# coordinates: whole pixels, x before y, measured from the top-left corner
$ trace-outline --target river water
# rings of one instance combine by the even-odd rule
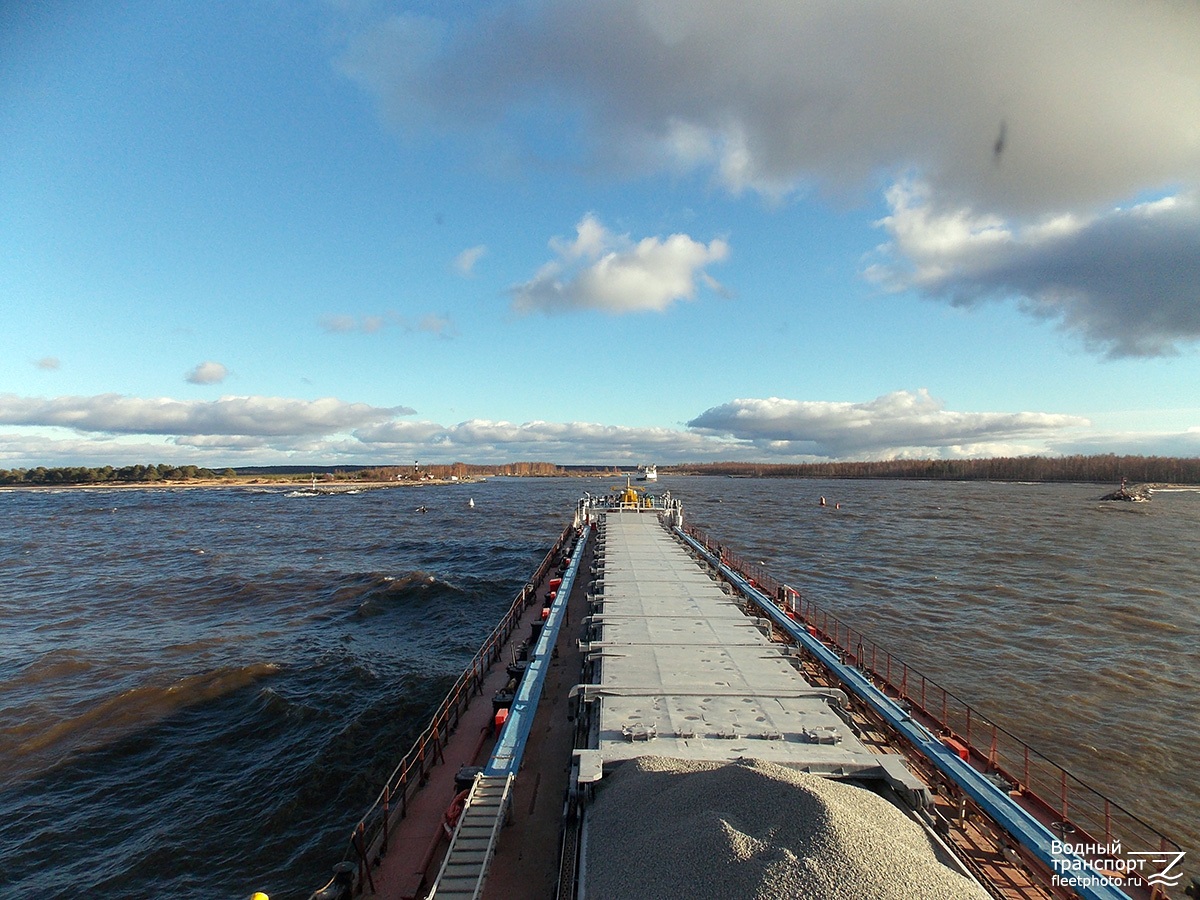
[[[274,898],[306,898],[342,856],[350,830],[439,700],[560,531],[581,489],[606,490],[612,480],[496,479],[482,483],[311,496],[299,491],[242,489],[9,491],[0,493],[0,866],[0,896],[240,897],[261,889]],[[1200,492],[1158,492],[1150,504],[1101,504],[1097,486],[663,477],[658,487],[682,499],[690,521],[814,599],[1094,786],[1200,855],[1200,770],[1194,757],[1200,714]]]

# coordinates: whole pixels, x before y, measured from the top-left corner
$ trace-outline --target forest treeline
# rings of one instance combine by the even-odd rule
[[[0,470],[0,485],[10,486],[132,484],[163,482],[179,482],[261,476],[267,477],[304,476],[311,472],[325,481],[395,481],[446,480],[452,477],[462,479],[474,476],[502,475],[521,476],[548,476],[568,474],[565,470],[555,464],[543,462],[518,462],[496,465],[474,465],[459,462],[445,465],[350,467],[343,469],[324,467],[307,468],[301,467],[256,467],[244,473],[229,467],[218,471],[193,465],[175,466],[170,464],[90,467],[40,467],[25,469]]]
[[[1200,484],[1200,458],[1151,457],[1108,454],[1058,457],[1011,457],[951,460],[896,460],[869,462],[835,462],[802,464],[704,463],[661,466],[660,473],[758,477],[872,478],[927,480],[970,480],[1119,483],[1123,477],[1133,483]],[[222,479],[286,473],[268,473],[260,467],[243,473],[229,467],[218,471],[192,465],[153,464],[124,466],[36,468],[0,470],[0,485],[12,486],[114,484],[128,484]],[[401,466],[348,467],[344,469],[287,467],[293,476],[312,471],[324,480],[414,481],[493,476],[545,477],[578,474],[619,474],[634,467],[602,466],[562,466],[546,462],[518,462],[494,465],[477,465],[458,462],[450,464]]]
[[[451,464],[442,464],[403,466],[381,466],[362,469],[356,474],[365,480],[382,481],[422,479],[427,478],[435,479],[464,478],[479,476],[535,476],[542,477],[570,474],[558,465],[546,462],[517,462],[493,465],[479,465],[456,462]]]
[[[660,469],[662,473],[767,477],[874,478],[926,480],[986,480],[1003,481],[1119,483],[1123,477],[1133,483],[1200,484],[1200,458],[1185,458],[1105,454],[1056,457],[1005,457],[981,459],[934,460],[897,460],[866,462],[838,462],[799,464],[714,463],[679,465]]]
[[[147,465],[138,464],[116,468],[111,466],[95,467],[64,467],[50,468],[41,466],[29,469],[0,470],[0,485],[41,485],[114,484],[126,484],[168,481],[174,482],[215,478],[235,475],[234,469],[226,469],[219,475],[212,470],[192,465],[176,466],[167,464]]]

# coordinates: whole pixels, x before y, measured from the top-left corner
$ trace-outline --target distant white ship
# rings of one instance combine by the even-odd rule
[[[652,465],[647,466],[639,466],[637,477],[637,480],[642,481],[657,481],[657,475],[656,466]]]

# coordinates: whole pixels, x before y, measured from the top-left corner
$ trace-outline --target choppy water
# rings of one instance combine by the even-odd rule
[[[239,897],[261,888],[275,898],[306,897],[343,852],[348,831],[431,711],[562,527],[580,490],[602,486],[573,479],[499,479],[487,483],[311,497],[243,490],[0,492],[0,890],[3,895]],[[663,477],[693,522],[793,584],[1199,854],[1196,816],[1200,779],[1193,755],[1200,717],[1200,493],[1159,493],[1151,504],[1100,504],[1097,487]],[[843,508],[816,506],[820,494]]]

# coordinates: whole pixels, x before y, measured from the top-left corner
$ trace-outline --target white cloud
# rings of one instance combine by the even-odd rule
[[[1058,320],[1065,329],[1081,336],[1089,346],[1106,351],[1110,356],[1159,355],[1175,352],[1179,344],[1200,339],[1200,193],[1183,194],[1090,215],[1057,215],[1022,227],[994,216],[974,214],[969,208],[938,210],[924,185],[903,182],[888,191],[891,214],[880,222],[892,239],[880,250],[883,260],[867,269],[867,275],[894,290],[913,288],[958,305],[971,305],[989,299],[1016,298],[1029,313]]]
[[[36,367],[44,371],[53,371],[58,370],[61,366],[61,361],[56,357],[48,356],[38,359],[35,363]]]
[[[727,458],[732,446],[728,442],[697,434],[669,428],[642,428],[582,422],[559,423],[540,421],[520,423],[474,419],[446,427],[430,422],[394,422],[358,429],[354,435],[377,452],[385,452],[402,456],[435,454],[444,459],[467,459],[480,462],[505,462],[519,459],[549,461],[565,464],[586,463],[633,464],[650,461],[661,463]]]
[[[8,436],[0,457],[14,465],[105,463],[154,460],[218,464],[286,461],[296,455],[338,461],[383,462],[395,457],[490,462],[534,459],[568,463],[611,461],[618,463],[719,458],[727,457],[728,442],[670,428],[638,428],[590,423],[527,422],[522,424],[476,419],[450,425],[404,419],[414,411],[407,407],[377,407],[331,399],[311,401],[268,397],[227,397],[217,401],[179,401],[166,398],[146,399],[109,395],[44,399],[0,394],[0,425],[18,426],[18,432]]]
[[[304,462],[382,464],[402,460],[493,463],[536,460],[567,464],[616,464],[745,461],[805,462],[825,459],[954,458],[1045,454],[1100,453],[1193,456],[1200,454],[1200,427],[1181,433],[1096,433],[1081,417],[1034,412],[951,412],[925,390],[896,392],[862,403],[778,399],[739,399],[706,410],[682,428],[636,427],[588,422],[514,422],[472,419],[450,425],[404,418],[413,412],[407,407],[382,408],[330,399],[311,401],[262,397],[226,398],[212,402],[149,400],[108,395],[46,399],[0,395],[0,424],[14,427],[0,438],[0,467],[125,464],[151,461],[217,466]]]
[[[911,267],[911,286],[964,303],[991,294],[1024,297],[1029,312],[1055,317],[1097,349],[1116,355],[1167,353],[1197,336],[1196,223],[1194,211],[1114,210],[1166,192],[1194,198],[1200,190],[1200,52],[1200,3],[1163,0],[1050,0],[1017,6],[932,0],[923,3],[766,0],[747,5],[715,0],[615,0],[611,2],[515,0],[444,20],[404,15],[366,26],[345,46],[342,68],[378,98],[384,114],[406,133],[433,127],[470,132],[483,158],[521,146],[531,161],[546,155],[535,120],[574,122],[578,168],[590,171],[704,173],[729,193],[754,191],[775,200],[813,190],[853,199],[881,184],[924,184],[926,218],[909,220],[910,233],[893,232],[893,268]],[[595,259],[595,235],[582,234],[513,295],[517,309],[660,309],[677,297],[638,260],[564,274],[574,259]]]
[[[33,427],[62,427],[85,433],[151,435],[237,435],[272,436],[322,435],[388,420],[396,416],[413,414],[414,410],[404,407],[379,408],[360,403],[348,403],[332,398],[309,400],[267,397],[224,397],[215,401],[183,401],[166,398],[138,398],[113,394],[61,397],[48,399],[23,397],[12,394],[0,394],[0,424]]]
[[[487,248],[485,245],[478,245],[464,250],[457,255],[454,262],[455,267],[460,274],[464,276],[469,276],[474,274],[474,270],[476,265],[481,258],[487,254]]]
[[[707,410],[686,424],[700,433],[727,437],[775,454],[802,455],[846,459],[908,457],[989,456],[998,452],[1012,453],[1014,441],[1026,452],[1038,452],[1029,448],[1089,424],[1082,417],[1031,412],[1009,413],[974,413],[949,411],[924,388],[915,392],[897,391],[863,403],[794,400],[777,398],[735,400]]]
[[[559,257],[543,265],[532,279],[511,289],[514,309],[521,312],[540,311],[546,313],[595,308],[614,314],[641,311],[663,311],[676,301],[695,298],[697,277],[709,286],[715,282],[703,270],[706,265],[724,260],[728,254],[728,244],[717,238],[705,245],[684,234],[673,234],[666,238],[650,237],[634,242],[626,235],[612,235],[595,216],[588,214],[577,224],[575,240],[552,239],[550,245]]]
[[[200,385],[218,384],[224,381],[228,375],[228,370],[222,363],[207,361],[199,364],[186,374],[185,380],[190,383]]]

